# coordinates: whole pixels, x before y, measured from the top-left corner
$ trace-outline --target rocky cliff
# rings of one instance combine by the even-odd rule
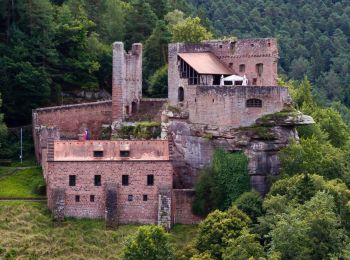
[[[173,144],[173,159],[176,175],[174,179],[174,184],[175,188],[193,188],[200,170],[201,169],[210,165],[212,156],[215,149],[220,147],[231,152],[243,151],[249,157],[249,173],[251,177],[251,186],[260,193],[265,194],[268,190],[271,179],[279,173],[280,165],[278,157],[278,152],[292,141],[299,139],[295,126],[315,123],[312,118],[297,111],[284,111],[264,116],[256,120],[256,122],[253,126],[241,128],[227,127],[226,128],[202,124],[191,124],[188,120],[188,114],[185,112],[167,110],[163,112],[162,123],[163,136],[167,133]]]

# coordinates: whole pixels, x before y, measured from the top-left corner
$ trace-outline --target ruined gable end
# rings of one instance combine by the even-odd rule
[[[142,43],[134,43],[131,50],[127,53],[124,49],[124,46],[122,42],[115,42],[113,45],[113,60],[112,83],[112,115],[113,121],[122,121],[130,115],[134,114],[139,110],[139,106],[142,96]]]

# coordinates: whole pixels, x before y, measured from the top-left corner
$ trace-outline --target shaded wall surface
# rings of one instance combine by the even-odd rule
[[[196,224],[200,222],[201,218],[197,216],[192,213],[192,203],[194,199],[195,191],[192,189],[174,189],[173,192],[173,209],[174,207],[173,222],[175,224],[179,223],[182,224]]]

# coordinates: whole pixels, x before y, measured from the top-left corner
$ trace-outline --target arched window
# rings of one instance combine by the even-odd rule
[[[246,102],[246,107],[262,107],[262,100],[258,99],[248,99]]]
[[[184,91],[183,87],[179,87],[178,90],[178,102],[183,102],[184,100]]]

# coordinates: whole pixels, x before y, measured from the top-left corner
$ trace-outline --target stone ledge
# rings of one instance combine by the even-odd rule
[[[305,115],[299,111],[292,111],[290,112],[286,111],[283,111],[272,114],[265,115],[256,120],[256,125],[261,126],[294,126],[307,125],[314,124],[315,122],[313,118],[311,116]]]
[[[78,104],[74,104],[58,106],[49,107],[33,109],[33,112],[49,112],[66,109],[79,108],[84,107],[95,106],[112,104],[112,100],[109,100],[105,101],[101,101],[85,103]]]

